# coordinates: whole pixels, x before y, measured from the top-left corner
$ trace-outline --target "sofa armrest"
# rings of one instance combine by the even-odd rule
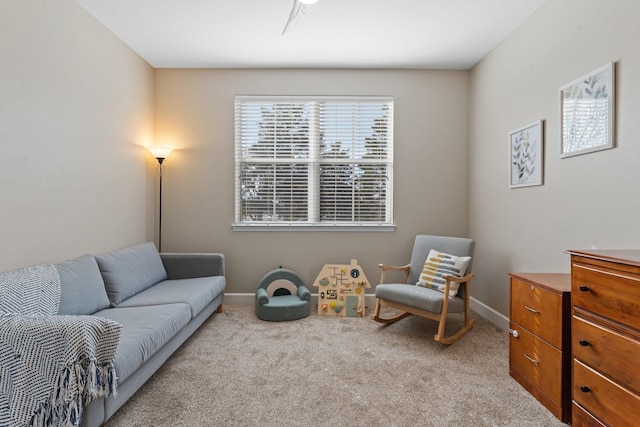
[[[223,254],[217,253],[161,253],[160,255],[169,279],[182,279],[213,276],[225,276],[225,258]]]

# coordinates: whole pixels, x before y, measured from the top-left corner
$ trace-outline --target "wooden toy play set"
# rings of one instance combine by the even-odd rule
[[[365,307],[365,288],[372,288],[361,267],[357,264],[357,260],[351,260],[351,264],[347,265],[325,264],[312,286],[318,287],[318,314],[328,316],[351,317],[364,317]]]

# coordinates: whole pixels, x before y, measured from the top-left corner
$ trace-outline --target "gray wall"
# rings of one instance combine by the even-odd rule
[[[467,205],[468,71],[266,70],[208,70],[158,69],[156,73],[156,140],[178,146],[167,160],[163,198],[163,251],[221,251],[227,256],[228,276],[228,293],[253,293],[262,275],[281,265],[296,270],[310,286],[325,263],[349,263],[351,259],[358,259],[370,281],[376,284],[379,277],[378,262],[407,264],[415,234],[426,233],[466,236],[467,232]],[[392,95],[395,100],[394,142],[395,146],[394,193],[396,232],[235,232],[230,229],[234,219],[234,163],[233,102],[235,94],[254,95]]]
[[[42,262],[62,260],[86,253],[108,251],[152,238],[153,186],[152,160],[141,145],[151,143],[153,128],[153,69],[72,0],[0,1],[0,271]]]
[[[633,0],[548,0],[534,15],[471,71],[470,135],[469,140],[470,166],[469,231],[477,241],[475,271],[477,275],[473,296],[508,317],[508,275],[509,271],[550,272],[569,272],[569,257],[564,250],[584,248],[640,247],[640,197],[638,192],[640,180],[640,143],[640,54],[640,2]],[[617,67],[616,148],[569,158],[560,159],[559,87],[592,70],[614,60]],[[509,189],[508,132],[539,119],[545,120],[544,186]]]

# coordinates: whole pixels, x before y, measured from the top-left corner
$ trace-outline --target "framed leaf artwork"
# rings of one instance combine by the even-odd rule
[[[612,148],[614,147],[614,122],[615,88],[614,63],[609,63],[587,74],[576,79],[560,88],[561,136],[561,158]]]
[[[510,169],[510,188],[513,188],[543,185],[543,156],[544,152],[543,129],[543,121],[539,120],[515,130],[509,133]]]

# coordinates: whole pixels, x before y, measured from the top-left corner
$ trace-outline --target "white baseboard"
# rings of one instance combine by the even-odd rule
[[[470,300],[470,306],[472,310],[498,327],[507,332],[509,328],[509,319],[505,316],[488,306],[472,297]],[[255,293],[225,293],[223,304],[234,305],[253,305],[255,300]],[[367,307],[373,308],[375,305],[375,294],[366,294],[365,299]],[[318,298],[318,294],[312,294],[311,303],[313,306],[317,305]]]
[[[503,315],[492,308],[479,301],[472,297],[470,299],[470,308],[475,312],[495,325],[506,332],[509,330],[509,318]]]
[[[254,305],[255,293],[224,293],[223,305]]]

